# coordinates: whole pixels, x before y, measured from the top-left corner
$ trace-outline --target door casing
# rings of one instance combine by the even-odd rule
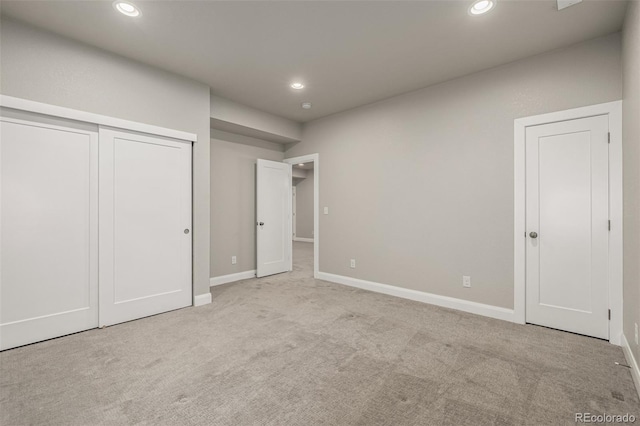
[[[296,186],[292,186],[292,232],[294,240],[295,240],[296,236],[296,227],[297,223],[296,212]]]
[[[525,183],[525,144],[527,127],[564,121],[603,115],[608,117],[610,137],[609,150],[609,215],[611,222],[611,229],[609,237],[609,268],[608,279],[609,307],[611,314],[609,325],[609,340],[612,344],[621,345],[623,314],[622,245],[623,226],[622,181],[622,100],[517,119],[514,122],[514,322],[525,324],[526,294],[526,260]]]

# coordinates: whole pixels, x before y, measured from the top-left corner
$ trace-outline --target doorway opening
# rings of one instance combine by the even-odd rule
[[[318,153],[306,156],[286,159],[282,162],[258,159],[256,166],[256,277],[260,277],[294,271],[293,260],[293,243],[307,243],[313,241],[312,248],[297,244],[300,250],[313,253],[304,266],[308,271],[308,276],[318,277],[319,260],[319,164]],[[299,220],[296,224],[296,241],[293,240],[293,164],[297,165],[296,175],[301,181],[308,179],[313,189],[307,193],[313,202],[309,216],[313,218],[310,233],[301,237],[300,232],[305,226]],[[303,207],[301,203],[295,203],[298,211],[309,209],[309,203]],[[299,254],[298,259],[302,262],[304,255]],[[300,192],[301,187],[296,189],[296,195]]]
[[[315,209],[314,202],[314,162],[292,164],[292,259],[293,271],[303,275],[313,277],[313,251],[315,233],[314,228],[314,220],[313,213]]]
[[[292,245],[292,271],[303,277],[317,277],[319,266],[319,161],[318,154],[303,156],[283,160],[292,165],[291,195],[292,199],[291,207]]]

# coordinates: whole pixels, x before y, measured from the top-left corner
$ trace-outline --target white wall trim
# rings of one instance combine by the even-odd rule
[[[320,193],[320,173],[319,154],[316,153],[307,155],[284,159],[283,161],[290,164],[313,162],[314,164],[314,240],[314,278],[319,279],[319,256],[320,248],[319,213],[320,205],[319,201]]]
[[[514,313],[512,309],[505,308],[444,296],[434,294],[415,290],[348,277],[322,272],[320,272],[318,278],[319,279],[366,290],[434,305],[444,307],[511,322],[515,322]]]
[[[161,127],[127,120],[102,115],[73,109],[39,102],[4,95],[0,95],[0,106],[13,109],[73,120],[105,126],[129,130],[186,141],[197,142],[197,135],[195,134]]]
[[[294,236],[293,241],[302,242],[306,242],[313,243],[315,239],[311,238],[295,237]]]
[[[254,278],[256,277],[256,269],[220,276],[210,278],[210,287],[224,284],[242,280]]]
[[[609,119],[609,130],[611,134],[611,142],[609,148],[609,172],[610,176],[609,203],[611,226],[609,237],[609,306],[611,313],[609,336],[612,344],[620,345],[623,325],[622,236],[623,210],[622,187],[622,100],[523,118],[514,120],[514,314],[515,322],[524,324],[526,320],[525,271],[526,256],[525,217],[525,150],[526,128],[532,126],[595,116],[607,115]]]
[[[198,295],[194,297],[194,307],[200,306],[212,303],[212,298],[211,293],[208,293],[204,294]]]
[[[629,344],[624,334],[621,334],[621,345],[626,359],[630,367],[632,378],[639,396],[640,398],[640,369],[631,349]]]

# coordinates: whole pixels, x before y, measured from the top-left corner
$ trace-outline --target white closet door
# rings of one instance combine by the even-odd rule
[[[110,325],[192,305],[191,264],[191,144],[164,138],[100,128],[100,325]]]
[[[0,238],[1,242],[0,261],[0,349],[6,349],[96,327],[98,323],[98,295],[97,282],[98,144],[96,132],[7,118],[0,118]]]

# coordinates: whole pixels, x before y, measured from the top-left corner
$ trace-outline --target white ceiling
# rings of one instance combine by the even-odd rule
[[[139,18],[128,18],[114,11],[111,1],[3,1],[2,14],[155,66],[193,78],[209,85],[215,94],[287,118],[303,122],[533,55],[618,31],[622,24],[627,2],[612,0],[588,0],[558,12],[555,0],[499,0],[496,9],[486,15],[473,17],[466,12],[471,1],[238,1],[134,1],[143,12]],[[287,85],[296,79],[308,85],[303,91],[295,91]],[[302,101],[313,102],[311,111],[299,108]]]

